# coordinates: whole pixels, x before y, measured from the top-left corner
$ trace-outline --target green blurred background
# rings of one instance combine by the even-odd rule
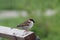
[[[59,28],[60,24],[60,10],[59,12],[60,8],[60,0],[0,0],[0,25],[2,26],[15,27],[16,27],[16,25],[21,23],[30,18],[32,18],[37,22],[33,25],[35,26],[30,30],[36,33],[35,34],[39,36],[41,39],[42,40],[60,40],[60,26]],[[8,40],[4,38],[4,39],[1,40]],[[11,17],[11,15],[12,15],[12,16]]]

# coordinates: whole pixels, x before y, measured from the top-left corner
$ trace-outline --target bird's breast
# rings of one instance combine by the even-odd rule
[[[29,25],[29,28],[32,28],[33,27],[33,23],[32,21]]]

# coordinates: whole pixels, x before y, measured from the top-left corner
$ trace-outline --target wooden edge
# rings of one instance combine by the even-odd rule
[[[36,37],[35,33],[33,33],[31,34],[26,37],[25,36],[25,40],[35,40],[36,38]]]

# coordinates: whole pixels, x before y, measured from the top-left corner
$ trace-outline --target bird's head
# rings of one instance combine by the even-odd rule
[[[28,19],[31,21],[34,23],[36,22],[32,19]]]

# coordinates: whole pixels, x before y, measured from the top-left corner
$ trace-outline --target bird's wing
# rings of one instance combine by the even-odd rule
[[[19,27],[29,26],[29,23],[31,22],[26,21],[23,23],[16,26]]]

